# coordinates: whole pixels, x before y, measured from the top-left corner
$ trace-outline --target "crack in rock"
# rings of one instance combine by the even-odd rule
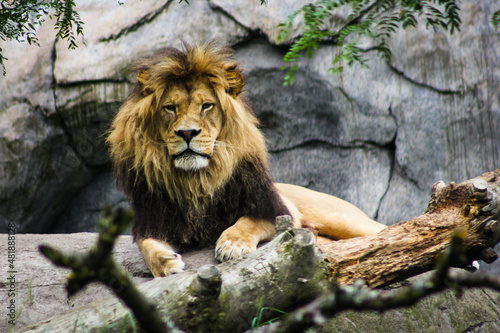
[[[51,92],[53,95],[54,107],[53,105],[54,113],[58,118],[60,122],[60,126],[59,126],[62,130],[65,137],[67,141],[66,145],[78,158],[80,163],[84,163],[84,159],[74,147],[75,147],[74,143],[66,123],[65,124],[64,118],[61,114],[58,106],[56,88],[57,90],[58,85],[55,73],[56,62],[57,58],[57,49],[56,45],[59,38],[56,37],[53,44],[51,58],[51,69],[52,83]]]
[[[407,76],[403,71],[397,68],[393,65],[389,63],[389,68],[395,73],[406,80],[407,81],[417,86],[429,89],[440,94],[449,95],[458,95],[462,93],[463,92],[459,91],[449,89],[445,89],[434,87],[429,84],[417,81],[416,80],[412,78]]]
[[[494,320],[491,320],[487,321],[483,321],[476,324],[474,324],[468,327],[463,331],[461,332],[463,333],[480,332],[484,325],[491,323],[495,323],[499,322]]]
[[[209,7],[215,12],[219,12],[224,16],[230,20],[234,22],[241,27],[246,30],[253,33],[259,32],[261,33],[263,32],[259,29],[251,29],[250,27],[246,26],[237,20],[235,17],[222,7],[211,2],[209,2]]]
[[[389,175],[387,185],[385,190],[381,197],[380,197],[377,208],[375,212],[374,219],[378,220],[381,207],[386,196],[389,192],[389,191],[395,170],[396,158],[396,149],[397,127],[397,122],[396,124],[396,131],[395,135],[393,139],[390,143],[386,145],[390,153],[390,159],[391,159],[389,167]]]
[[[387,145],[383,145],[376,142],[371,141],[357,140],[352,142],[357,144],[348,145],[334,144],[328,141],[321,139],[309,139],[293,146],[274,149],[269,149],[268,152],[275,154],[285,152],[292,151],[296,149],[303,148],[313,145],[323,145],[332,148],[347,150],[352,149],[374,148],[387,149]]]
[[[119,39],[119,38],[137,30],[144,25],[150,23],[164,11],[167,10],[174,1],[175,0],[168,0],[164,5],[157,10],[151,12],[147,14],[140,18],[137,22],[122,29],[116,34],[113,34],[107,37],[100,38],[99,41],[102,42],[107,42]]]
[[[118,84],[126,82],[131,82],[125,78],[97,78],[99,79],[94,79],[82,80],[65,82],[57,83],[57,87],[55,88],[68,88],[77,87],[83,85],[88,85],[105,83]]]

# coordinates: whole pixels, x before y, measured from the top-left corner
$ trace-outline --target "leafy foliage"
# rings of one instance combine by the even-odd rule
[[[305,53],[309,59],[321,44],[328,43],[339,46],[338,54],[332,60],[332,72],[341,72],[345,65],[351,65],[355,63],[368,67],[365,52],[375,50],[390,62],[392,55],[387,43],[388,39],[400,28],[406,29],[418,26],[419,21],[423,21],[428,29],[438,30],[443,29],[452,34],[460,30],[461,19],[459,15],[460,9],[454,0],[321,0],[316,3],[307,5],[290,14],[286,20],[279,25],[280,32],[278,38],[279,43],[291,43],[290,49],[284,58],[285,63],[291,66],[285,78],[285,84],[293,83],[294,73],[298,67],[294,63]],[[342,27],[334,23],[340,16],[341,11],[349,11]],[[301,30],[302,34],[292,39],[292,33],[297,30]],[[362,48],[368,43],[369,47]],[[500,21],[499,15],[496,22]]]
[[[69,48],[77,48],[76,36],[83,35],[83,23],[75,9],[75,2],[71,0],[24,0],[22,1],[2,1],[0,5],[0,39],[5,41],[12,40],[38,45],[38,40],[36,36],[37,28],[42,25],[48,15],[56,20],[55,27],[57,31],[56,36],[62,39],[67,39],[69,43]],[[2,54],[2,50],[0,47],[0,65],[3,69],[4,75],[5,71],[4,60],[8,60]]]
[[[499,29],[500,27],[500,10],[498,11],[497,11],[492,15],[491,22],[493,26],[495,29]]]

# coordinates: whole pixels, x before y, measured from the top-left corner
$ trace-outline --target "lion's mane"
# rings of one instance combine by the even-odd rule
[[[179,200],[191,199],[194,204],[199,196],[212,195],[220,186],[226,182],[237,162],[245,156],[266,161],[266,150],[263,136],[257,128],[257,120],[249,110],[241,94],[237,95],[240,84],[236,76],[237,64],[231,57],[231,51],[226,48],[216,48],[210,44],[198,47],[188,47],[186,53],[171,48],[160,51],[154,56],[137,63],[135,68],[139,73],[139,83],[133,90],[121,108],[112,125],[112,131],[108,138],[111,148],[111,152],[118,178],[123,181],[129,172],[143,173],[149,187],[153,191],[165,188],[173,199]],[[218,139],[224,143],[215,150],[209,167],[201,172],[193,173],[175,170],[172,162],[161,142],[160,135],[155,120],[156,107],[169,82],[182,80],[187,81],[202,77],[208,78],[221,104],[225,123]]]
[[[258,121],[245,99],[243,90],[243,78],[229,48],[220,48],[210,43],[202,46],[186,46],[183,51],[172,48],[161,50],[151,57],[139,61],[134,68],[137,75],[137,83],[116,115],[108,138],[117,184],[125,190],[136,212],[136,220],[132,230],[135,240],[139,237],[157,237],[170,242],[179,247],[204,246],[215,240],[222,231],[242,216],[271,219],[288,212],[277,194],[268,171],[267,154],[264,138],[258,127]],[[169,84],[183,82],[188,83],[201,79],[208,80],[220,103],[223,119],[223,125],[208,167],[194,172],[181,170],[175,167],[165,145],[162,141],[157,122],[157,109],[162,95]]]

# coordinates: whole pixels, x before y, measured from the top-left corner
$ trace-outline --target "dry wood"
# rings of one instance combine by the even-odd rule
[[[453,183],[446,187],[442,181],[433,185],[433,193],[428,208],[424,214],[410,221],[401,222],[391,226],[375,236],[364,237],[321,244],[320,248],[328,257],[333,276],[339,284],[350,284],[361,277],[371,287],[383,286],[435,268],[437,258],[448,246],[453,233],[458,232],[463,233],[465,258],[457,258],[456,266],[463,266],[480,259],[490,263],[498,258],[492,247],[498,242],[499,230],[499,181],[500,169],[496,170],[457,185]]]
[[[139,286],[140,290],[156,304],[165,318],[171,318],[173,322],[184,330],[202,332],[243,331],[249,328],[253,318],[258,311],[261,300],[265,305],[287,308],[291,308],[309,301],[318,295],[329,290],[326,273],[327,269],[324,258],[315,245],[312,232],[302,229],[294,229],[285,232],[243,260],[226,262],[216,266],[203,266],[196,273],[188,272],[180,273],[147,282]],[[130,328],[130,321],[127,316],[129,311],[116,299],[107,298],[78,308],[61,315],[55,316],[41,323],[24,328],[22,332],[61,332],[72,331],[75,327],[77,332],[95,332],[114,324]]]
[[[330,290],[329,277],[340,283],[350,283],[361,277],[371,286],[381,286],[432,269],[439,257],[449,244],[452,234],[458,232],[463,236],[464,258],[458,257],[454,265],[469,264],[472,260],[481,259],[490,262],[496,258],[492,248],[498,241],[500,209],[500,169],[459,185],[437,183],[426,213],[410,221],[402,222],[383,231],[379,235],[322,244],[319,252],[311,232],[301,229],[289,229],[244,259],[201,268],[197,273],[186,272],[148,282],[139,287],[158,306],[163,317],[171,319],[181,329],[194,332],[225,331],[237,332],[248,329],[261,301],[267,306],[289,311]],[[128,327],[127,311],[121,303],[114,299],[105,299],[52,318],[41,323],[22,330],[26,332],[65,331],[98,331],[112,324],[122,324]],[[280,230],[284,228],[280,221]]]

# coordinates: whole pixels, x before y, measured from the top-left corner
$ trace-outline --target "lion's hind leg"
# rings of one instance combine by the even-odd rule
[[[241,217],[235,224],[225,230],[221,235],[216,243],[215,256],[217,260],[224,261],[236,258],[240,258],[256,250],[257,245],[262,241],[271,240],[276,233],[275,224],[269,221],[260,219],[253,219],[249,217]]]
[[[168,243],[152,238],[143,238],[138,241],[138,245],[147,265],[154,277],[160,277],[167,276],[174,273],[182,272],[185,266],[180,255],[176,253]]]
[[[372,235],[377,233],[386,227],[386,226],[371,219],[359,209],[353,205],[343,200],[333,196],[311,190],[298,186],[286,184],[276,184],[278,191],[291,211],[296,210],[300,211],[300,221],[301,227],[309,229],[318,234],[335,239],[343,239],[362,236]]]

